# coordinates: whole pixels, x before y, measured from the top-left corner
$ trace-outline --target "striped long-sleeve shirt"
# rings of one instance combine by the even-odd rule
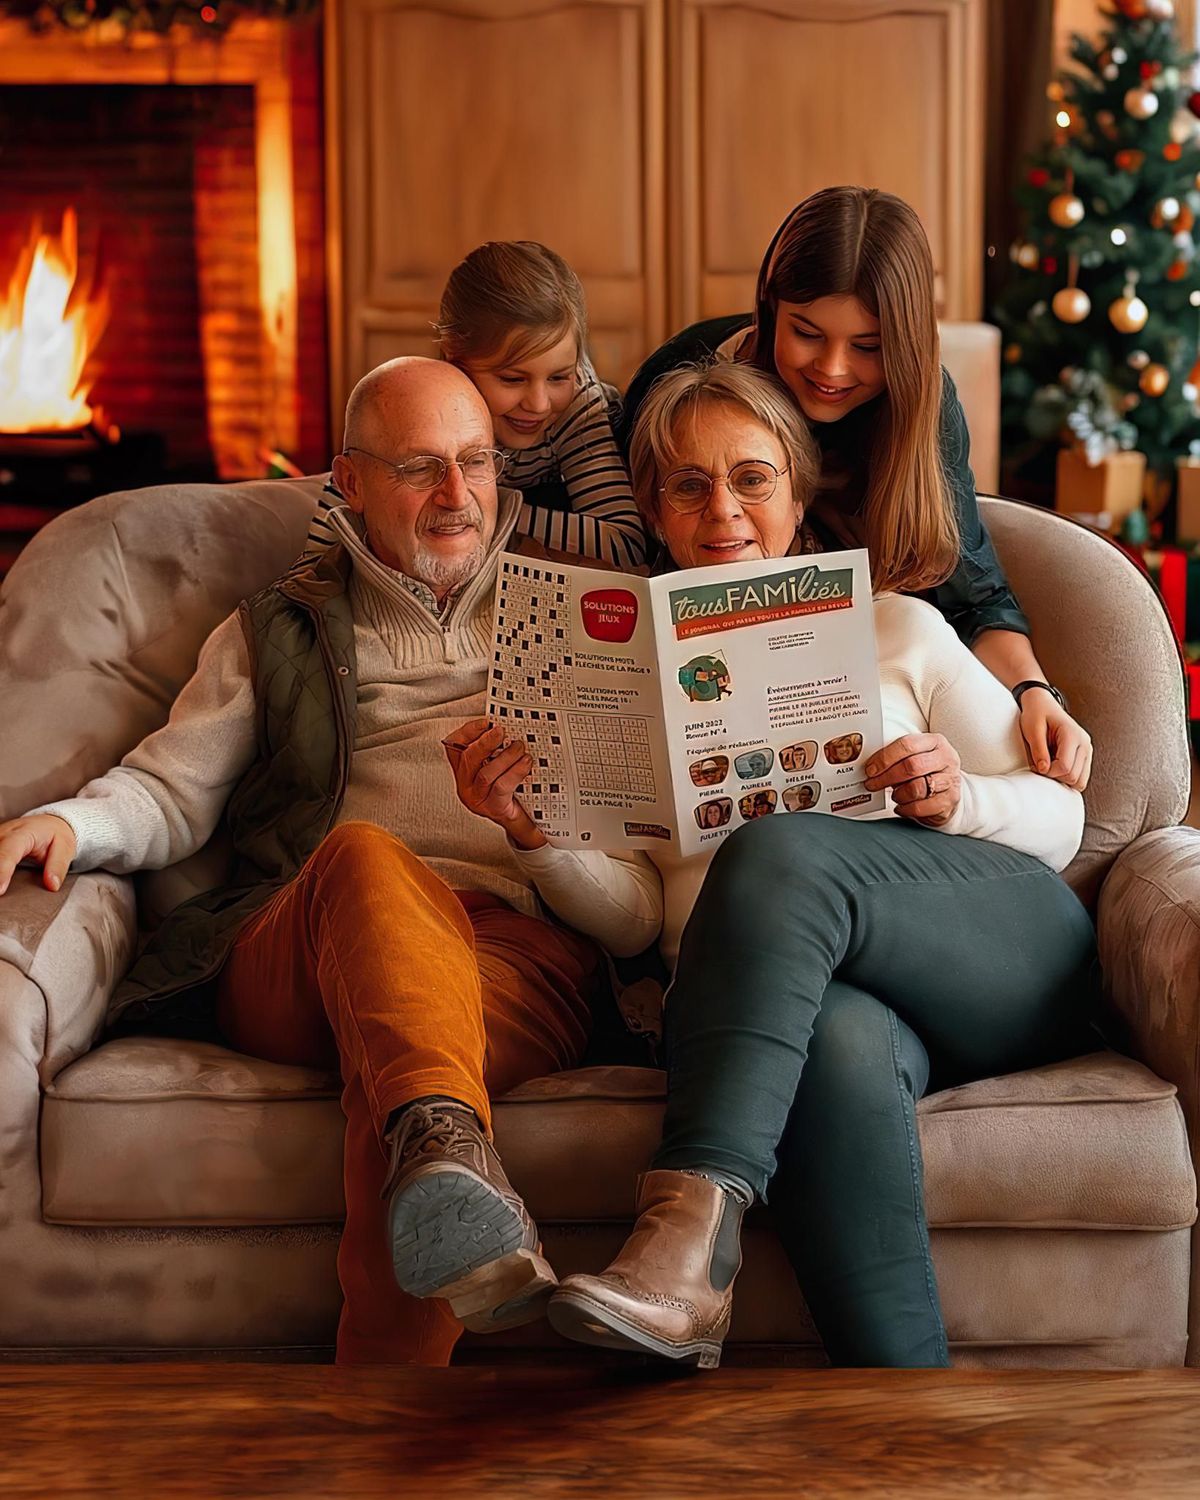
[[[525,491],[551,480],[562,480],[571,507],[567,511],[526,503],[521,512],[517,528],[550,549],[595,557],[623,568],[635,568],[645,561],[647,549],[645,532],[632,495],[628,475],[614,437],[610,417],[610,404],[618,398],[615,388],[602,384],[585,358],[580,386],[571,403],[536,445],[522,450],[503,448],[506,460],[502,481],[505,486]],[[329,547],[336,539],[329,522],[329,512],[344,502],[333,488],[322,496],[308,533],[307,548],[311,551]]]

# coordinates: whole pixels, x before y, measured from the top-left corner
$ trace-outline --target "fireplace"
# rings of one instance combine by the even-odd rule
[[[328,429],[319,29],[312,23],[248,18],[222,36],[198,38],[191,31],[108,40],[91,31],[32,33],[15,20],[0,20],[0,298],[43,241],[60,262],[77,241],[77,266],[66,314],[103,328],[85,357],[78,400],[43,421],[5,402],[5,352],[14,349],[0,300],[0,572],[36,526],[58,510],[104,491],[160,481],[257,477],[282,466],[312,472],[327,464]]]

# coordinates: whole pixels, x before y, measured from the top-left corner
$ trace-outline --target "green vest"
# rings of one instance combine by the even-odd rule
[[[255,701],[257,757],[232,793],[225,815],[236,858],[227,884],[181,904],[164,919],[115,993],[109,1011],[109,1030],[167,1031],[182,1034],[211,1034],[216,977],[242,924],[296,874],[334,824],[346,790],[354,739],[357,685],[353,619],[347,591],[352,563],[340,544],[316,558],[302,558],[288,573],[239,607],[249,652]]]

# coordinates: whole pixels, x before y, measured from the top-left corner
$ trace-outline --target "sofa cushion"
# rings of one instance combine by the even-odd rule
[[[41,1138],[44,1217],[62,1223],[235,1225],[335,1221],[342,1215],[340,1082],[326,1073],[254,1060],[211,1044],[136,1036],[108,1043],[61,1072],[45,1094]],[[1193,1222],[1196,1188],[1175,1089],[1132,1061],[1105,1051],[1058,1065],[945,1091],[921,1102],[920,1120],[930,1222],[935,1225],[1167,1229]],[[660,1130],[664,1075],[651,1069],[591,1068],[534,1080],[497,1102],[496,1138],[515,1185],[543,1222],[624,1221],[633,1215],[636,1174],[647,1165]]]
[[[284,571],[302,548],[308,523],[322,491],[324,475],[303,479],[223,485],[167,485],[105,496],[61,515],[44,528],[23,551],[0,588],[0,691],[5,707],[5,732],[0,738],[0,816],[13,817],[42,802],[65,797],[118,762],[129,749],[165,721],[175,696],[191,674],[205,637],[236,605]],[[69,608],[51,607],[51,601],[69,601]]]

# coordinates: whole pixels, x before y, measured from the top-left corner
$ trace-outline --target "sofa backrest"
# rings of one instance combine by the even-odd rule
[[[1094,737],[1095,757],[1092,780],[1086,796],[1087,822],[1081,851],[1066,873],[1073,887],[1090,906],[1114,857],[1139,834],[1180,823],[1189,803],[1190,762],[1182,662],[1166,613],[1155,590],[1126,554],[1109,539],[1054,512],[1007,500],[981,497],[979,506],[1011,585],[1033,627],[1035,650],[1047,674],[1067,695],[1073,713]]]
[[[0,817],[12,817],[41,802],[74,794],[87,780],[102,773],[166,719],[175,696],[194,668],[200,647],[212,629],[244,599],[282,573],[302,550],[308,523],[326,479],[322,477],[221,485],[171,485],[108,495],[63,514],[41,530],[19,556],[0,591]]]
[[[91,777],[102,773],[164,720],[208,633],[244,598],[279,575],[298,554],[326,476],[309,479],[163,487],[111,495],[62,515],[33,538],[0,589],[0,817],[14,816],[41,802],[72,794]],[[1190,771],[1181,662],[1166,616],[1154,589],[1125,555],[1107,539],[1053,513],[1008,501],[983,498],[981,508],[1013,587],[1033,624],[1039,658],[1095,738],[1097,750],[1083,848],[1067,875],[1089,904],[1114,856],[1140,833],[1178,823],[1186,811]]]

